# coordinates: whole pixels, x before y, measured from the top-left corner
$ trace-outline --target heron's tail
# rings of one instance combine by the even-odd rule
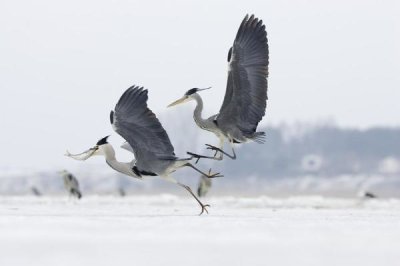
[[[260,144],[264,144],[265,142],[265,136],[266,136],[265,132],[255,132],[251,139],[255,142]]]

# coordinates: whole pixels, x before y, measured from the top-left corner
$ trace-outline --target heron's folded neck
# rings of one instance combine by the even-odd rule
[[[205,119],[202,118],[203,103],[202,99],[199,94],[195,93],[192,97],[194,98],[197,104],[196,105],[193,116],[196,123],[199,127],[203,128],[203,124],[204,126],[206,123]]]
[[[101,150],[104,155],[106,159],[106,161],[111,161],[116,160],[115,153],[115,151],[111,144],[106,144],[101,146]]]
[[[107,145],[103,150],[106,161],[109,166],[115,170],[121,173],[126,175],[131,176],[138,178],[138,176],[132,171],[131,167],[131,163],[125,163],[117,161],[115,156],[115,152],[112,146],[111,145]]]

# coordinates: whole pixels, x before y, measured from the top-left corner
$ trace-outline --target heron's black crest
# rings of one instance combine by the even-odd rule
[[[184,94],[187,96],[191,95],[195,93],[200,89],[197,88],[193,88],[189,90]]]
[[[108,143],[107,140],[109,136],[107,136],[103,138],[98,141],[96,145],[103,145]]]
[[[114,122],[114,113],[113,109],[110,113],[110,123],[113,124]]]

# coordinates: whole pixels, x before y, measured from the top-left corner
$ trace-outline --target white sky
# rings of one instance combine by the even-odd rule
[[[203,93],[207,116],[217,112],[222,102],[226,81],[226,56],[241,21],[246,13],[254,13],[264,20],[268,32],[270,51],[269,103],[264,125],[299,121],[312,122],[331,120],[344,127],[400,126],[400,50],[400,1],[308,1],[304,0],[280,1],[214,1],[210,0],[192,1],[55,1],[51,0],[21,1],[1,0],[0,5],[0,107],[2,127],[0,142],[2,148],[0,166],[15,165],[62,164],[65,159],[61,156],[65,148],[81,149],[88,147],[105,135],[113,133],[107,116],[123,91],[132,84],[142,85],[149,89],[150,107],[157,114],[167,111],[166,105],[180,96],[189,88],[213,86],[212,90]],[[190,109],[170,110],[179,112]]]

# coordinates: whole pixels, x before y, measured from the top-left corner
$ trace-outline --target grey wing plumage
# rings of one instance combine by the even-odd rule
[[[115,131],[123,137],[129,144],[131,146],[137,161],[143,161],[147,160],[160,159],[170,160],[175,158],[174,149],[166,132],[153,112],[147,107],[148,91],[139,86],[132,86],[125,91],[118,102],[114,111],[111,111],[110,117],[111,123]]]
[[[79,183],[76,177],[70,173],[65,173],[63,177],[64,180],[64,184],[67,189],[74,189],[79,190]]]
[[[125,142],[120,146],[121,148],[133,153],[133,149],[127,141]]]
[[[227,85],[225,97],[217,119],[218,124],[224,125],[233,124],[239,128],[245,135],[252,135],[256,130],[258,124],[261,120],[265,113],[267,97],[267,85],[269,54],[267,36],[265,26],[262,21],[252,15],[250,18],[246,15],[240,26],[233,44],[229,51],[228,56],[229,68]]]

